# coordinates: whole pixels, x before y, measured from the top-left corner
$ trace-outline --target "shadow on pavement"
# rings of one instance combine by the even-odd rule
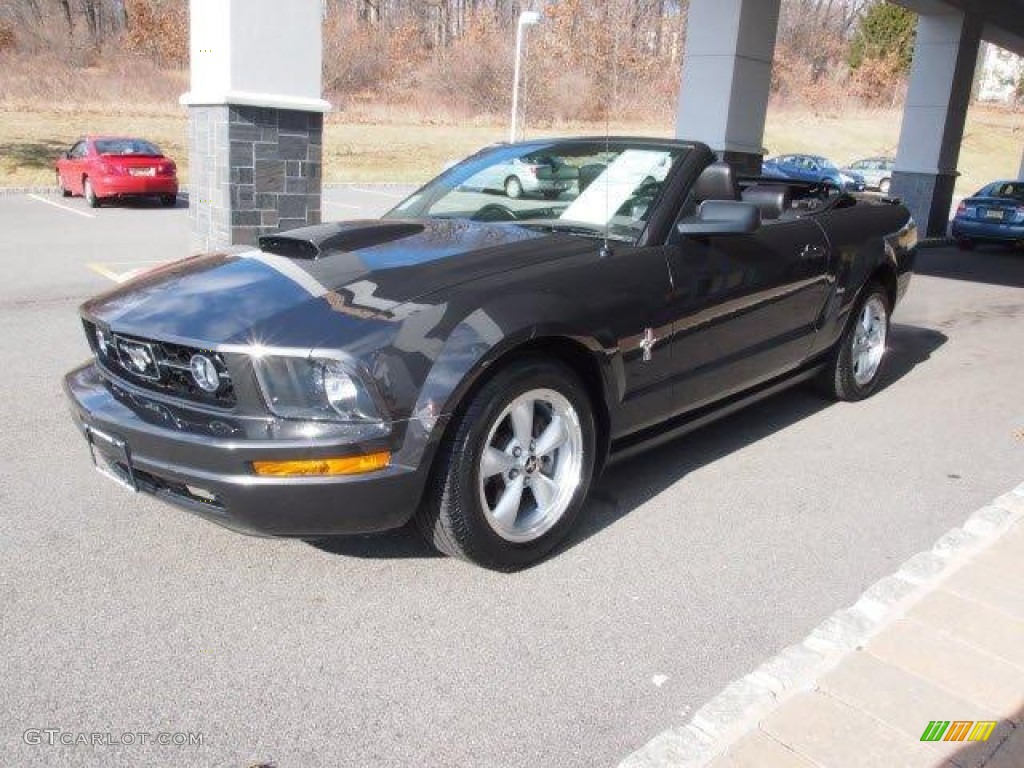
[[[796,387],[661,447],[610,468],[592,489],[575,531],[553,556],[600,532],[695,469],[711,463],[816,413],[830,406],[831,402],[807,387]],[[439,557],[410,524],[395,531],[359,536],[338,537],[308,542],[324,552],[345,556],[373,559]],[[899,381],[947,341],[947,337],[938,331],[909,325],[894,324],[890,334],[889,357],[879,387],[883,389]]]
[[[179,195],[174,206],[165,206],[157,197],[130,197],[122,199],[105,199],[101,204],[101,208],[119,208],[139,210],[144,209],[153,209],[170,211],[184,209],[188,209],[188,200]]]
[[[1024,250],[996,245],[978,245],[973,251],[964,251],[954,248],[919,249],[914,270],[920,275],[1014,287],[1024,287]]]
[[[797,386],[656,449],[609,468],[601,480],[592,490],[578,527],[565,546],[571,547],[606,528],[696,469],[712,463],[819,412],[834,404],[809,386]],[[894,324],[891,330],[887,362],[882,374],[878,392],[893,385],[931,357],[949,339],[945,334],[931,329],[910,325]]]

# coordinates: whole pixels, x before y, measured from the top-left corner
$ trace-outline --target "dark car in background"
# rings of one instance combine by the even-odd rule
[[[541,140],[486,149],[448,170],[379,219],[326,224],[262,237],[259,250],[197,256],[152,271],[87,302],[80,310],[91,359],[65,376],[65,389],[96,466],[121,483],[245,532],[309,539],[398,528],[411,519],[438,550],[499,570],[519,569],[545,556],[570,533],[593,481],[608,461],[656,445],[800,382],[814,380],[832,398],[853,401],[870,396],[879,384],[892,311],[909,286],[917,240],[916,226],[903,205],[860,200],[797,181],[741,180],[703,144],[668,139],[596,138]],[[597,174],[580,192],[575,185],[553,200],[512,199],[466,188],[467,181],[538,154]]]
[[[63,196],[82,195],[90,207],[97,207],[107,200],[137,197],[157,197],[164,206],[175,206],[178,190],[177,165],[151,142],[138,138],[110,136],[86,136],[78,141],[56,161],[56,182]]]
[[[988,185],[960,203],[953,219],[951,233],[960,248],[966,250],[973,248],[976,243],[995,243],[1020,246],[1024,244],[1024,181],[997,181]]]
[[[876,190],[884,194],[888,194],[895,165],[895,159],[887,156],[878,156],[855,161],[841,169],[841,172],[855,178],[860,177],[864,182],[867,189]]]
[[[828,159],[819,155],[797,154],[789,154],[765,159],[762,164],[762,175],[766,177],[788,179],[824,184],[849,192],[865,191],[864,178],[855,172],[844,172]]]

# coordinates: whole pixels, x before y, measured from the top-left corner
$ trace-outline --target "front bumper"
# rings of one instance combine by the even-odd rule
[[[954,219],[951,230],[954,239],[967,238],[979,241],[1002,242],[1010,243],[1015,242],[1024,242],[1024,223],[1007,223],[984,221],[978,221],[967,219]]]
[[[137,196],[162,196],[177,195],[178,189],[178,182],[175,176],[151,176],[112,175],[110,176],[98,176],[93,179],[94,191],[100,197]]]
[[[305,459],[370,451],[370,445],[347,445],[210,437],[149,423],[118,397],[91,362],[68,373],[63,382],[74,420],[90,444],[98,467],[125,484],[228,527],[249,534],[306,538],[380,531],[400,527],[408,521],[423,491],[423,473],[416,469],[394,466],[361,475],[330,477],[257,477],[251,470],[251,461]]]

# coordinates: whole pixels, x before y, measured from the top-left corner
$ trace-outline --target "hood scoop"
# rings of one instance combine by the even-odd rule
[[[385,244],[419,234],[424,231],[423,225],[406,222],[386,222],[375,221],[364,223],[353,223],[331,224],[302,228],[283,233],[261,236],[257,241],[262,252],[294,259],[316,260],[333,252],[353,252]]]

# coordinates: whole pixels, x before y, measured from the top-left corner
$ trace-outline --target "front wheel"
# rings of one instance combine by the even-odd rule
[[[881,180],[879,184],[879,189],[880,193],[884,195],[888,195],[890,188],[890,180],[887,178]]]
[[[176,205],[177,199],[177,195],[161,195],[160,200],[161,204],[166,207],[172,207]]]
[[[876,389],[885,354],[890,324],[891,307],[887,291],[880,284],[871,284],[857,304],[846,329],[821,376],[820,382],[826,393],[838,400],[857,401],[870,396]]]
[[[570,531],[586,496],[593,471],[596,447],[595,428],[589,395],[573,371],[558,363],[538,358],[526,358],[505,366],[476,393],[452,426],[454,430],[441,447],[426,497],[415,515],[418,528],[439,551],[497,570],[510,571],[529,566],[546,556]]]

